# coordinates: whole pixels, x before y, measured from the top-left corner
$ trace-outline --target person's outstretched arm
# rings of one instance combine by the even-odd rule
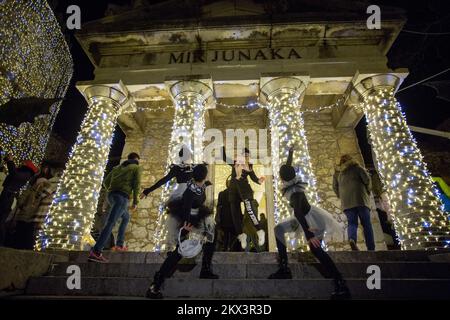
[[[148,188],[144,189],[143,194],[146,196],[150,193],[157,189],[169,181],[176,176],[175,167],[176,166],[172,166],[168,174],[155,183],[155,184]]]
[[[288,157],[286,164],[286,165],[291,166],[292,166],[293,156],[293,149],[295,148],[291,147],[290,146]]]
[[[260,182],[260,178],[257,177],[253,169],[253,167],[252,167],[250,172],[249,175],[252,181],[256,183],[257,184],[261,184]]]
[[[223,161],[231,166],[235,165],[234,164],[234,161],[232,159],[227,157],[225,150],[225,146],[223,146],[222,149],[222,153]]]

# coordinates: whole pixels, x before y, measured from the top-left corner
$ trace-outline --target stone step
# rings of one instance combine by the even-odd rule
[[[169,298],[278,298],[305,299],[328,299],[332,288],[332,281],[327,279],[301,279],[287,280],[223,279],[215,280],[181,279],[172,278],[166,281],[163,291],[165,296]],[[30,279],[26,292],[27,295],[64,296],[130,296],[143,297],[150,282],[150,278],[125,278],[119,277],[115,278],[99,277],[94,278],[84,277],[82,281],[80,290],[68,290],[66,284],[67,277],[39,277]],[[381,280],[381,290],[368,290],[365,279],[346,279],[354,299],[450,299],[450,280],[402,279],[387,279]]]
[[[450,263],[414,262],[383,262],[374,264],[380,267],[382,278],[392,278],[405,279],[409,278],[436,279],[446,279],[450,278]],[[94,277],[98,276],[107,277],[127,277],[134,278],[138,277],[151,278],[161,265],[154,263],[134,263],[130,264],[122,263],[114,263],[104,264],[92,263],[83,263],[75,264],[80,267],[82,277]],[[277,270],[277,264],[215,264],[213,267],[215,273],[219,275],[221,279],[265,279],[273,272]],[[290,266],[294,278],[308,279],[313,278],[322,278],[325,274],[322,266],[318,263],[292,263]],[[367,268],[372,263],[337,263],[337,266],[345,278],[362,278],[367,277]],[[174,275],[175,278],[197,278],[202,265],[198,264],[192,269],[191,265],[180,265],[178,271]],[[67,276],[66,269],[71,263],[63,263],[55,265],[48,275],[53,276]]]
[[[450,250],[428,251],[418,251],[330,251],[330,255],[335,262],[365,262],[412,261],[429,261],[429,256],[449,252]],[[276,263],[277,258],[277,254],[273,252],[252,253],[238,252],[216,252],[213,259],[214,263],[228,263],[232,264],[253,263]],[[149,252],[113,252],[105,251],[104,254],[112,263],[162,263],[166,255],[165,253]],[[84,251],[52,251],[48,250],[47,252],[67,257],[69,261],[80,263],[87,261],[88,252]],[[290,262],[314,262],[315,260],[311,253],[307,252],[301,253],[290,253]],[[200,256],[196,260],[198,261],[202,260]]]

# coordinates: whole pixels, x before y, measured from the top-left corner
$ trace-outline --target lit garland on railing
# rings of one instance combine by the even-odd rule
[[[175,162],[178,158],[178,154],[181,148],[182,144],[185,144],[193,150],[193,163],[203,163],[203,134],[205,127],[205,121],[204,121],[206,106],[206,100],[211,93],[210,92],[202,93],[200,89],[199,92],[191,91],[181,92],[174,97],[175,105],[175,112],[169,148],[169,155],[165,174],[167,174],[171,164]],[[156,225],[154,239],[154,250],[158,252],[167,250],[166,243],[167,232],[165,225],[167,216],[166,212],[166,203],[176,183],[172,181],[165,185],[161,195],[161,198]],[[211,91],[206,85],[199,82],[193,85],[204,89]]]
[[[230,109],[231,108],[236,109],[249,109],[257,107],[261,108],[268,109],[268,105],[265,104],[259,101],[251,102],[247,104],[239,105],[232,104],[228,104],[215,100],[214,103],[216,106],[223,107]],[[340,97],[336,102],[332,104],[319,107],[301,107],[300,113],[318,113],[327,110],[331,110],[341,105],[345,98]],[[160,107],[153,108],[143,107],[138,107],[136,111],[143,112],[163,112],[173,107],[173,105],[167,105]]]
[[[0,19],[1,23],[0,36],[0,106],[13,98],[36,97],[46,98],[64,97],[72,74],[72,59],[67,45],[58,23],[52,11],[45,0],[35,0],[23,1],[5,0],[0,2]],[[50,115],[36,118],[32,124],[24,124],[18,128],[0,123],[0,146],[7,152],[13,155],[15,161],[30,159],[37,163],[42,160],[50,131],[59,108],[60,102],[56,102],[52,107]]]
[[[81,250],[85,237],[89,236],[94,219],[105,168],[107,163],[114,130],[121,105],[119,101],[124,100],[125,96],[116,90],[111,89],[116,99],[111,98],[104,95],[100,96],[93,95],[89,102],[89,108],[81,126],[80,132],[69,156],[69,160],[67,164],[43,227],[37,239],[36,249],[41,250],[46,248],[68,250]],[[103,87],[99,90],[106,91]]]
[[[372,91],[364,97],[362,107],[366,115],[367,123],[381,178],[387,187],[389,202],[393,212],[395,227],[400,239],[402,249],[427,249],[449,247],[450,243],[449,228],[449,223],[446,216],[440,208],[442,206],[435,193],[432,179],[428,172],[422,156],[408,127],[400,106],[394,95],[394,90],[385,88]]]

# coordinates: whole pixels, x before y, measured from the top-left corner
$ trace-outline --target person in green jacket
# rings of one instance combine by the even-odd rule
[[[121,164],[113,168],[111,172],[105,177],[104,186],[108,193],[107,198],[110,205],[107,221],[100,234],[95,245],[91,251],[88,260],[95,262],[109,262],[101,253],[117,221],[121,218],[121,223],[118,232],[117,240],[115,249],[118,251],[124,251],[128,250],[124,246],[124,239],[126,227],[130,218],[128,210],[129,202],[131,195],[133,196],[132,210],[136,209],[138,202],[138,196],[140,191],[141,169],[139,166],[139,155],[133,152],[128,155],[128,159]]]

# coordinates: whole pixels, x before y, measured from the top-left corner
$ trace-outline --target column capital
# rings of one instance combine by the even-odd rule
[[[383,89],[392,89],[396,90],[401,83],[401,78],[396,75],[388,73],[383,74],[378,74],[367,77],[362,79],[354,86],[352,91],[350,95],[350,100],[354,102],[358,102],[363,99],[376,90]]]
[[[86,87],[82,92],[88,102],[92,102],[98,99],[107,99],[115,102],[115,106],[120,113],[133,112],[137,109],[133,98],[124,84],[120,81],[118,84],[112,85],[100,84],[96,84]],[[91,103],[88,104],[91,105]]]
[[[209,78],[202,79],[198,78],[181,78],[178,80],[167,80],[166,85],[171,96],[175,102],[179,97],[183,95],[187,96],[192,95],[201,95],[202,103],[206,102],[207,105],[211,105],[213,103],[213,99],[212,80]]]
[[[300,76],[289,76],[285,75],[287,76],[271,77],[269,76],[261,77],[260,84],[260,90],[262,94],[260,97],[261,101],[268,102],[273,99],[276,95],[281,94],[288,94],[290,95],[297,94],[299,99],[305,91],[310,77]]]

